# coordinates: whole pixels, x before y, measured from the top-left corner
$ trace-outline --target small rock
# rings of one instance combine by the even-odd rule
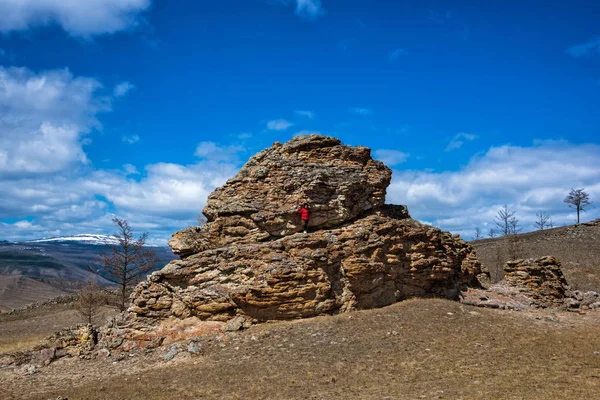
[[[571,297],[566,299],[565,304],[568,308],[579,308],[581,304],[581,302],[580,301],[576,299]]]
[[[598,301],[599,299],[598,293],[597,293],[593,291],[588,291],[583,294],[583,298],[581,302],[583,306],[584,305],[589,306],[594,303]]]
[[[56,348],[52,347],[53,348],[46,348],[41,350],[37,356],[35,360],[37,364],[38,363],[44,365],[49,365],[56,357]]]
[[[571,293],[572,297],[576,300],[581,301],[583,300],[583,293],[580,291],[576,290]]]
[[[223,329],[223,331],[230,332],[241,330],[243,328],[244,322],[247,320],[243,317],[239,316],[234,318],[227,322],[227,323]]]
[[[169,361],[173,359],[177,353],[177,348],[175,345],[171,345],[169,350],[163,357],[163,358],[165,361]]]
[[[194,355],[198,355],[202,354],[203,350],[203,347],[201,343],[195,341],[191,341],[188,343],[187,350],[188,352]]]

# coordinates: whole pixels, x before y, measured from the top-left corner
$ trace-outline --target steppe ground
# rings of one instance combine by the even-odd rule
[[[63,359],[32,374],[0,370],[1,399],[55,399],[59,396],[77,399],[422,399],[600,399],[600,312],[583,314],[540,310],[520,312],[477,308],[446,300],[409,300],[385,308],[310,319],[261,324],[245,331],[203,338],[204,355],[196,356],[181,353],[171,361],[162,360],[166,349],[146,354],[139,354],[117,361],[114,355],[93,360]],[[35,326],[46,326],[51,334],[52,322],[69,316],[71,311],[58,308],[35,316]],[[26,314],[14,321],[5,315],[0,318],[0,336],[5,337],[11,326],[27,327]]]

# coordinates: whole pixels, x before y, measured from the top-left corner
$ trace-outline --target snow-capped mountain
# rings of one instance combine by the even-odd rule
[[[67,236],[55,237],[38,239],[27,242],[30,243],[36,243],[59,242],[75,242],[85,244],[100,245],[104,245],[108,244],[113,245],[118,245],[119,243],[115,237],[106,235],[96,234],[78,234],[80,235]]]

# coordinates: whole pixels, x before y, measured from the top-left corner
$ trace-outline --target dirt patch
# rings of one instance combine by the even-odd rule
[[[410,300],[381,309],[292,321],[262,324],[245,331],[202,338],[203,356],[179,355],[166,363],[162,357],[167,350],[163,348],[154,353],[140,354],[117,361],[112,356],[89,361],[74,359],[56,362],[32,375],[0,370],[0,385],[4,388],[3,399],[47,399],[62,396],[72,399],[114,398],[119,399],[207,398],[224,399],[340,399],[344,398],[379,399],[549,399],[593,398],[600,390],[600,313],[578,314],[539,310],[518,312],[475,308],[444,300]]]

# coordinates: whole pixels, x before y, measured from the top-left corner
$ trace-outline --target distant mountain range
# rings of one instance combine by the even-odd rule
[[[25,243],[39,243],[62,242],[73,242],[85,244],[96,245],[118,245],[119,241],[113,236],[104,235],[98,234],[79,234],[79,235],[44,238],[28,241]]]
[[[117,245],[118,241],[113,236],[90,234],[39,239],[25,242],[12,242],[0,240],[0,312],[13,308],[19,307],[35,301],[42,301],[60,294],[67,294],[77,290],[94,275],[88,270],[87,265],[98,267],[100,251],[105,250],[105,245]],[[152,247],[159,259],[155,269],[160,269],[173,259],[177,258],[168,247]],[[98,283],[108,283],[98,279]]]

